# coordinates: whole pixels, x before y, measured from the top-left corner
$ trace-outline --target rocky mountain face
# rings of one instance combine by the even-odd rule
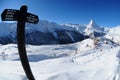
[[[61,30],[60,31],[58,30],[56,31],[55,32],[57,36],[56,38],[53,34],[53,33],[48,32],[44,33],[39,31],[35,31],[31,33],[27,33],[26,36],[26,43],[33,44],[34,45],[49,44],[64,44],[71,43],[83,40],[87,38],[87,36],[85,36],[75,31],[71,31]]]

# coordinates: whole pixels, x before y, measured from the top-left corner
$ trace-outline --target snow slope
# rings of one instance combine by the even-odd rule
[[[120,26],[116,26],[118,27],[111,28],[107,34],[106,36],[105,34],[105,37],[115,42],[120,45]]]
[[[108,44],[102,43],[107,39],[103,38],[100,38],[100,40],[96,48],[94,45],[94,40],[90,39],[87,39],[81,42],[73,43],[75,44],[59,45],[46,45],[38,46],[26,45],[27,51],[27,55],[28,55],[31,67],[36,80],[119,80],[120,78],[119,69],[120,47],[118,46],[114,43],[114,44],[110,41],[108,41]],[[0,80],[27,80],[19,60],[18,51],[17,53],[17,48],[16,44],[9,44],[7,45],[0,45]]]

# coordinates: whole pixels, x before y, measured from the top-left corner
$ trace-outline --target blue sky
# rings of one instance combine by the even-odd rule
[[[15,9],[19,9],[21,6],[22,5],[27,5],[28,7],[28,12],[34,13],[35,14],[39,16],[39,19],[43,20],[47,20],[51,22],[55,22],[59,24],[69,23],[82,24],[88,24],[91,19],[93,19],[98,24],[102,26],[113,27],[119,25],[120,25],[120,0],[0,0],[0,12],[1,14],[3,10],[7,8]]]

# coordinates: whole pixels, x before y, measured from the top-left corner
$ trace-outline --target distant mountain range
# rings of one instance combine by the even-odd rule
[[[25,32],[26,38],[26,43],[29,44],[35,45],[50,44],[63,44],[72,43],[76,42],[81,41],[89,37],[97,37],[106,35],[108,33],[109,29],[103,28],[96,24],[94,20],[91,20],[88,25],[72,24],[66,24],[60,25],[54,22],[49,22],[46,20],[40,20],[38,24],[36,25],[32,24],[28,24],[27,22],[26,27],[26,34]],[[6,23],[2,22],[1,24],[0,22],[0,44],[16,43],[16,30],[17,26],[16,23]]]

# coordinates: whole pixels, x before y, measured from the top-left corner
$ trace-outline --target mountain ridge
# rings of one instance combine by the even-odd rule
[[[43,44],[64,44],[77,42],[85,39],[89,37],[96,37],[103,36],[107,34],[105,30],[105,28],[101,28],[94,20],[91,20],[88,25],[72,24],[66,24],[60,25],[54,22],[50,22],[46,20],[40,20],[40,22],[36,25],[32,24],[28,24],[27,22],[25,29],[26,29],[26,34],[25,32],[26,38],[26,42],[30,44],[40,45]],[[0,31],[1,29],[0,36],[0,44],[16,43],[16,30],[17,26],[16,23],[6,23],[2,22],[4,23],[0,23]],[[36,36],[38,37],[35,37]]]

